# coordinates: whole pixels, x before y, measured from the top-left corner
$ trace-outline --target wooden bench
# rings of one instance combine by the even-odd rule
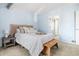
[[[58,49],[58,40],[56,39],[52,39],[52,40],[44,44],[44,48],[42,52],[46,55],[49,56],[50,56],[50,53],[51,47],[56,46]]]

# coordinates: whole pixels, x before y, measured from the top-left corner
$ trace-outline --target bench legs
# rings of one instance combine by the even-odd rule
[[[50,47],[48,47],[44,46],[44,48],[43,52],[46,56],[50,56]]]
[[[58,49],[58,43],[57,43],[55,45]]]
[[[44,48],[42,52],[47,56],[50,56],[51,47],[44,46]],[[58,43],[57,43],[53,46],[56,46],[58,49]]]
[[[46,54],[48,56],[50,56],[50,49],[51,48],[47,47]]]

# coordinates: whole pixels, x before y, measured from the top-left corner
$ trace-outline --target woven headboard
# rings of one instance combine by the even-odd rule
[[[33,28],[33,26],[31,25],[23,25],[11,24],[10,27],[10,34],[15,34],[18,27],[29,27]]]

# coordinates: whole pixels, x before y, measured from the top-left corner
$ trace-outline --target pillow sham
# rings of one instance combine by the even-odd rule
[[[33,28],[29,28],[29,32],[32,33],[36,33],[37,31],[37,30]]]
[[[17,32],[21,33],[25,33],[30,34],[39,32],[36,30],[36,29],[28,27],[19,27],[17,30]]]
[[[23,28],[24,27],[19,27],[20,31],[20,33],[25,33],[25,32]]]
[[[23,27],[23,28],[26,34],[27,33],[29,32],[29,28],[25,27]]]
[[[19,33],[20,33],[20,29],[18,28],[16,32]]]

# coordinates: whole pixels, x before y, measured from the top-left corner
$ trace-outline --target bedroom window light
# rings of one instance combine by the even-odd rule
[[[59,16],[52,16],[54,17],[50,17],[49,22],[51,30],[56,37],[59,33]]]

